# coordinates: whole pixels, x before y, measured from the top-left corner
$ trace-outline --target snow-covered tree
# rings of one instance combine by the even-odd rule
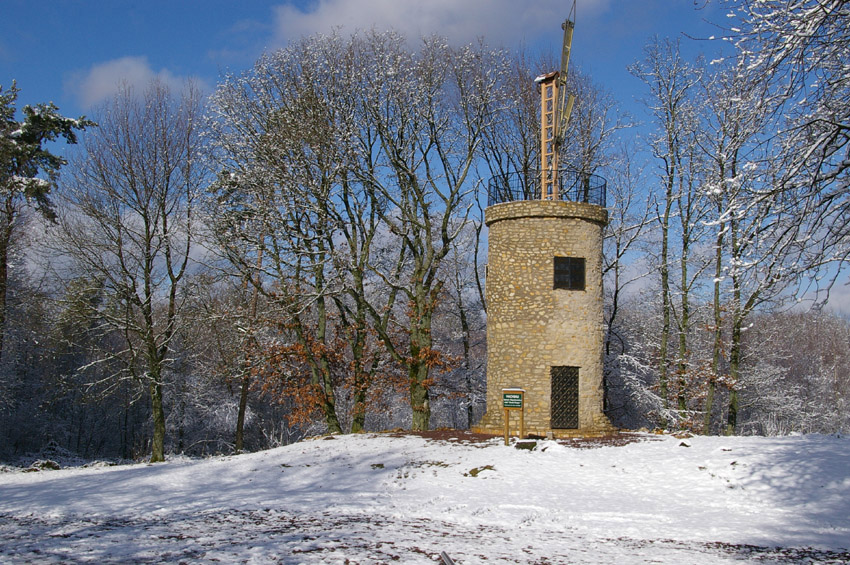
[[[807,209],[808,221],[801,226],[800,238],[815,238],[817,242],[807,254],[812,267],[833,260],[845,260],[850,250],[850,233],[846,228],[850,210],[847,193],[850,180],[850,77],[850,4],[842,0],[751,0],[730,3],[730,16],[739,23],[731,31],[741,54],[746,60],[746,71],[749,76],[767,83],[766,96],[772,102],[777,119],[774,169],[778,171],[769,192],[772,197],[797,199]]]
[[[703,132],[699,139],[701,150],[706,158],[707,174],[704,190],[713,207],[712,217],[706,222],[712,226],[714,235],[713,322],[712,327],[713,339],[711,369],[704,409],[703,431],[710,432],[717,383],[723,381],[729,388],[728,431],[734,431],[737,417],[742,335],[748,317],[760,306],[774,298],[796,280],[800,268],[794,264],[796,247],[788,234],[793,232],[794,202],[782,202],[763,195],[772,178],[765,173],[773,166],[772,153],[774,149],[768,137],[772,108],[764,81],[752,80],[743,70],[744,59],[733,58],[714,65],[714,72],[706,76],[703,82],[704,91]],[[726,323],[721,311],[728,309],[729,335],[724,341],[723,330]],[[722,374],[722,358],[727,354],[724,342],[728,344],[728,375]]]
[[[790,433],[846,433],[850,426],[850,415],[847,410],[850,397],[850,357],[848,347],[850,328],[845,318],[826,311],[810,311],[806,312],[760,313],[753,316],[750,329],[745,337],[745,352],[742,358],[740,427],[744,432],[771,435],[780,435]]]

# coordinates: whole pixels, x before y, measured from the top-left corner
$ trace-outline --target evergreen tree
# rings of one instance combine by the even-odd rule
[[[0,84],[0,357],[2,357],[6,312],[6,301],[10,247],[14,239],[19,217],[25,204],[31,204],[48,219],[56,219],[49,196],[60,169],[67,161],[45,148],[45,143],[62,138],[71,145],[77,142],[76,131],[95,124],[83,117],[76,119],[66,118],[58,113],[58,108],[52,103],[42,103],[34,107],[27,105],[22,109],[24,120],[19,122],[16,117],[16,104],[19,91],[14,80],[11,88],[5,91]]]

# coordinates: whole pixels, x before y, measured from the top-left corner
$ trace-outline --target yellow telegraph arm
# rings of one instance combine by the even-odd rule
[[[560,116],[556,136],[556,144],[559,149],[563,142],[567,124],[569,120],[575,99],[573,94],[566,94],[567,75],[569,64],[573,34],[575,24],[573,19],[568,18],[561,26],[564,32],[563,39],[561,59],[561,67],[558,81],[561,98],[559,102],[559,112]],[[570,16],[575,18],[575,3],[574,1]]]

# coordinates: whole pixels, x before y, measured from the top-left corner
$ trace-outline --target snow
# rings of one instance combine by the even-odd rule
[[[839,562],[850,560],[850,439],[828,436],[678,438],[645,434],[632,436],[633,443],[584,449],[544,440],[532,451],[505,446],[500,438],[477,444],[431,440],[412,435],[362,434],[310,440],[266,452],[200,460],[177,458],[161,464],[0,473],[0,562],[160,562],[164,561],[274,563],[434,563],[443,550],[458,563],[498,562],[515,563],[722,563],[732,561],[788,562],[797,560]]]

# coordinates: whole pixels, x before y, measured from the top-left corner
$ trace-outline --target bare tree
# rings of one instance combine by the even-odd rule
[[[250,278],[293,331],[293,337],[304,354],[328,429],[334,434],[343,431],[336,408],[336,389],[340,384],[331,372],[333,317],[345,325],[352,361],[354,400],[352,431],[362,430],[365,417],[365,400],[369,379],[377,367],[366,359],[368,332],[365,303],[370,250],[378,225],[377,204],[351,171],[362,154],[364,167],[372,157],[369,126],[355,120],[360,64],[354,45],[335,35],[308,39],[261,58],[250,73],[227,79],[213,98],[216,119],[212,125],[223,169],[228,172],[217,185],[212,217],[217,243],[240,273]]]
[[[548,68],[556,63],[549,61],[531,60],[525,51],[519,51],[510,60],[508,68],[504,71],[500,84],[504,105],[501,111],[494,115],[494,122],[483,132],[481,145],[484,162],[490,177],[507,180],[511,175],[517,175],[524,198],[532,199],[540,196],[538,179],[540,172],[539,156],[540,142],[540,121],[539,94],[534,87],[534,78],[542,68]]]
[[[376,192],[390,204],[381,216],[389,230],[398,240],[397,270],[381,273],[383,280],[408,300],[404,345],[393,341],[388,325],[377,324],[378,331],[396,361],[407,369],[413,429],[428,430],[431,410],[429,390],[432,368],[441,361],[432,341],[432,319],[445,283],[442,266],[467,221],[476,179],[471,175],[486,130],[492,124],[500,103],[499,76],[503,66],[501,54],[491,52],[482,46],[450,48],[439,38],[429,38],[415,54],[407,49],[401,36],[371,34],[366,41],[371,56],[367,96],[363,99],[365,115],[375,126],[381,159],[379,173],[369,179]],[[378,322],[377,311],[371,315]]]
[[[618,103],[610,92],[601,85],[594,82],[591,76],[583,72],[575,65],[570,68],[567,87],[575,96],[575,103],[568,122],[565,142],[561,149],[560,162],[567,163],[574,169],[584,174],[593,174],[613,163],[616,152],[614,145],[618,134],[633,125],[629,116],[622,113]]]
[[[450,420],[452,425],[470,429],[476,422],[476,406],[483,402],[486,385],[485,373],[486,357],[483,353],[486,343],[484,310],[476,279],[478,265],[474,258],[480,236],[477,223],[469,222],[464,231],[458,238],[446,263],[447,283],[444,288],[446,298],[441,305],[436,323],[435,340],[458,360],[447,374],[439,379],[439,386],[453,402],[448,403],[451,409],[459,405],[463,410],[463,418],[458,420],[454,411]]]
[[[727,340],[723,337],[724,319],[723,312],[728,304],[732,305],[731,349],[729,362],[734,373],[731,381],[737,382],[741,342],[740,328],[747,313],[740,310],[740,289],[741,259],[739,251],[740,225],[754,210],[750,210],[746,201],[746,186],[752,186],[756,165],[764,156],[765,147],[763,135],[768,124],[772,106],[768,100],[764,81],[752,81],[745,76],[741,58],[723,63],[716,62],[713,73],[705,75],[703,82],[705,106],[702,117],[703,131],[698,140],[707,162],[707,173],[705,191],[712,204],[712,216],[706,223],[712,227],[714,235],[714,248],[712,298],[712,345],[711,366],[703,412],[703,433],[710,433],[715,396],[718,382],[725,382],[723,366]],[[734,419],[737,400],[733,385],[730,409]],[[731,273],[733,300],[728,296],[725,281]],[[766,257],[764,263],[785,259],[780,257]]]
[[[606,364],[605,396],[607,410],[613,414],[621,409],[621,405],[613,406],[612,399],[620,393],[610,389],[623,387],[618,356],[626,352],[626,338],[621,334],[620,317],[624,292],[629,285],[647,276],[646,268],[630,260],[651,226],[652,197],[641,191],[644,170],[633,161],[634,148],[628,144],[612,157],[612,161],[604,170],[607,180],[607,206],[609,213],[609,222],[606,227],[603,250],[603,275],[605,282],[605,315],[606,335],[604,349]]]
[[[658,354],[659,386],[665,409],[669,409],[669,383],[670,341],[674,322],[679,321],[680,351],[680,378],[682,374],[683,352],[687,351],[686,341],[689,308],[688,293],[692,280],[687,271],[691,240],[690,230],[694,219],[690,217],[695,207],[691,157],[695,125],[692,99],[694,90],[699,78],[699,70],[682,59],[678,43],[656,38],[646,46],[644,60],[631,66],[631,72],[649,86],[650,94],[646,103],[652,114],[658,132],[652,139],[653,154],[660,162],[661,196],[656,215],[661,237],[658,263],[662,298],[661,310],[662,324]],[[671,279],[671,250],[674,243],[670,240],[677,234],[672,223],[677,215],[681,221],[681,238],[680,273],[682,278],[680,319],[676,319],[674,301],[674,283]],[[684,408],[684,398],[680,396],[678,406],[680,410]],[[682,389],[682,382],[677,382],[677,388]]]
[[[181,320],[186,276],[195,233],[194,210],[198,193],[208,179],[201,153],[202,139],[200,132],[201,95],[196,86],[188,84],[180,97],[176,99],[165,84],[154,80],[141,95],[126,85],[100,112],[100,127],[86,141],[83,153],[75,163],[74,173],[64,185],[63,214],[57,236],[58,244],[71,260],[71,271],[101,285],[107,302],[93,314],[123,337],[123,347],[107,357],[121,359],[122,370],[111,378],[130,377],[148,389],[153,423],[151,462],[164,460],[165,424],[163,393],[172,358],[173,341]]]
[[[847,25],[850,8],[843,0],[797,0],[790,2],[775,0],[730,3],[730,15],[738,18],[728,32],[734,40],[748,80],[761,84],[762,95],[770,107],[774,121],[771,132],[773,169],[779,172],[765,191],[766,198],[797,200],[808,216],[800,217],[797,228],[799,240],[811,240],[805,256],[809,268],[816,269],[826,264],[846,261],[850,247],[850,233],[847,229],[849,210],[846,194],[850,181],[850,110],[846,101],[850,95],[850,75],[847,71],[847,61],[850,56],[850,32]],[[807,289],[816,291],[827,290],[818,298],[825,302],[836,276],[825,276],[825,288]]]

